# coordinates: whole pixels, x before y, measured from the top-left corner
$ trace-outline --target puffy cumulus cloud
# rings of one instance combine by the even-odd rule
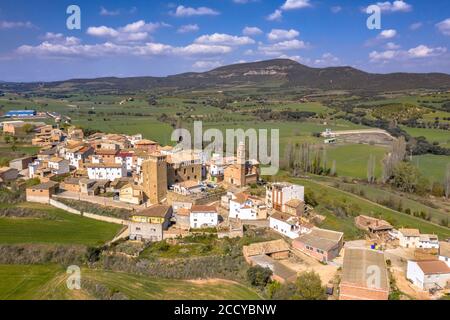
[[[48,34],[49,39],[36,46],[24,45],[16,49],[16,53],[20,55],[32,55],[38,57],[53,57],[57,58],[64,57],[86,57],[90,58],[94,57],[115,56],[155,56],[204,57],[210,57],[223,55],[231,52],[232,48],[228,46],[220,45],[199,44],[195,43],[184,46],[175,47],[170,45],[160,43],[150,42],[143,44],[131,43],[125,44],[109,42],[98,44],[82,44],[80,39],[72,37],[65,37],[59,34]]]
[[[278,9],[275,10],[275,11],[268,16],[267,17],[266,19],[269,21],[280,21],[282,19],[283,15],[282,16],[282,11]]]
[[[282,6],[277,9],[272,13],[268,16],[265,18],[269,21],[281,21],[283,17],[283,11],[295,10],[300,9],[311,7],[312,7],[310,0],[286,0]]]
[[[117,41],[122,42],[133,42],[142,41],[148,38],[149,34],[164,26],[169,26],[164,23],[148,23],[143,20],[140,20],[135,22],[131,23],[117,29],[105,26],[93,27],[89,27],[87,30],[87,34],[95,37],[106,38]]]
[[[195,69],[201,71],[210,70],[216,68],[217,68],[223,65],[221,62],[217,61],[197,61],[191,66]]]
[[[441,33],[445,35],[450,36],[450,18],[447,18],[446,20],[439,22],[436,26]]]
[[[397,31],[394,29],[388,29],[380,32],[380,33],[377,37],[377,38],[382,40],[394,38],[397,35]]]
[[[446,48],[442,47],[431,48],[425,45],[419,45],[418,47],[412,48],[408,51],[409,56],[412,58],[423,58],[440,55],[446,52],[447,50]]]
[[[282,10],[291,10],[300,9],[304,8],[311,7],[311,4],[309,0],[286,0],[286,1],[281,7]]]
[[[195,32],[199,31],[199,26],[196,24],[186,24],[188,25],[184,25],[178,28],[177,33],[186,33]]]
[[[318,59],[314,60],[314,65],[324,67],[332,66],[336,66],[340,64],[340,59],[332,54],[330,53],[325,53]]]
[[[197,38],[194,42],[200,44],[209,44],[233,46],[237,46],[253,44],[256,42],[254,40],[246,36],[241,36],[243,37],[230,35],[229,34],[213,33],[215,34],[208,35],[204,35]]]
[[[371,62],[386,62],[395,60],[396,61],[404,61],[412,59],[420,59],[440,56],[446,53],[447,49],[444,47],[436,47],[432,48],[425,45],[420,45],[416,47],[408,50],[388,50],[380,52],[374,51],[369,54],[369,58]]]
[[[290,40],[298,37],[300,34],[297,30],[293,29],[288,30],[280,29],[272,29],[270,33],[267,34],[267,38],[271,41]]]
[[[408,12],[412,11],[413,7],[409,4],[402,0],[399,0],[391,2],[389,1],[383,2],[377,2],[376,5],[380,8],[382,12]],[[366,8],[364,8],[364,13],[366,10]]]
[[[272,55],[270,56],[277,55],[281,55],[286,51],[290,51],[304,49],[308,47],[306,43],[297,39],[293,39],[295,40],[290,40],[279,42],[272,44],[268,45],[260,44],[258,47],[258,51],[266,55]]]
[[[0,29],[7,29],[26,28],[35,28],[35,27],[31,22],[27,21],[23,22],[24,21],[0,21]]]
[[[200,7],[196,8],[190,7],[186,7],[182,5],[179,5],[174,12],[171,12],[172,15],[176,17],[181,17],[200,16],[204,16],[206,15],[215,16],[220,14],[221,13],[213,9],[206,7]]]
[[[262,34],[263,32],[260,28],[256,27],[250,27],[246,26],[242,31],[243,35],[249,36]]]

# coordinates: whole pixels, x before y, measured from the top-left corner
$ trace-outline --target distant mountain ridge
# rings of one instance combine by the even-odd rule
[[[90,79],[76,79],[44,83],[0,83],[0,88],[8,88],[26,91],[38,89],[79,90],[123,90],[128,91],[158,88],[201,88],[227,85],[262,84],[269,82],[275,82],[288,87],[305,87],[314,89],[335,90],[359,90],[382,91],[394,91],[412,89],[450,89],[450,75],[442,73],[405,73],[375,74],[369,73],[350,67],[311,68],[289,59],[276,59],[264,61],[236,64],[221,67],[202,73],[191,72],[165,77],[141,77],[119,78],[113,77]]]

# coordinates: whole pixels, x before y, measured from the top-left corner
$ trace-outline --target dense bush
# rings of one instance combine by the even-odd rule
[[[67,246],[59,245],[29,244],[24,245],[0,245],[0,264],[36,264],[57,263],[66,266],[74,264],[82,264],[85,260],[86,249],[84,246],[66,245]]]

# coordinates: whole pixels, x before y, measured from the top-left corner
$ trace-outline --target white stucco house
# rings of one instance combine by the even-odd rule
[[[218,214],[217,210],[215,206],[193,205],[190,211],[190,228],[194,229],[205,228],[216,227],[218,224]]]
[[[271,229],[279,233],[292,239],[296,239],[302,234],[309,233],[313,227],[301,223],[298,217],[293,216],[279,212],[276,212],[270,216],[269,221],[269,225]]]
[[[52,157],[48,162],[48,168],[51,170],[52,174],[58,175],[70,173],[69,161],[65,159],[58,157]]]
[[[89,179],[96,180],[106,180],[113,181],[116,179],[126,177],[127,175],[126,164],[110,164],[100,163],[96,164],[94,163],[90,163],[85,166],[88,172]]]
[[[439,241],[436,235],[425,234],[421,234],[418,229],[410,229],[400,228],[397,234],[399,241],[399,246],[406,248],[411,248],[434,249],[439,249]]]
[[[229,202],[229,217],[232,218],[244,220],[263,220],[267,219],[267,211],[266,206],[263,201],[246,194],[242,193],[237,194],[232,196]]]
[[[286,212],[286,203],[292,200],[298,200],[304,203],[304,193],[305,189],[304,186],[284,182],[282,183],[274,183],[267,185],[266,190],[266,204],[268,208],[276,210],[282,212]]]
[[[450,268],[445,262],[438,260],[433,260],[415,261],[409,260],[407,266],[407,279],[411,281],[415,286],[423,290],[427,290],[434,289],[440,290],[444,289],[448,287],[450,282]]]

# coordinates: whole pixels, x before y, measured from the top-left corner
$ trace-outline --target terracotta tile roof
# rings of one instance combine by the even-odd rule
[[[384,253],[377,251],[364,248],[346,248],[343,262],[341,283],[349,284],[364,288],[368,287],[367,278],[367,274],[369,266],[375,266],[379,268],[380,272],[380,287],[375,289],[389,290],[389,285]]]
[[[178,208],[177,215],[184,216],[189,216],[191,211],[189,209],[185,208],[180,208],[179,210]]]
[[[33,186],[26,189],[39,190],[48,190],[59,185],[58,183],[51,181],[47,181],[49,182],[42,183],[38,185]]]
[[[440,242],[440,246],[439,253],[440,255],[446,257],[450,257],[450,242]]]
[[[450,267],[444,262],[440,260],[426,260],[422,261],[418,261],[416,262],[421,269],[426,275],[437,274],[450,274]]]
[[[213,213],[217,212],[217,210],[215,206],[199,205],[193,205],[191,209],[191,212],[208,212]]]
[[[118,151],[116,150],[103,149],[99,149],[94,152],[98,155],[114,155],[118,154]]]
[[[136,213],[135,215],[138,216],[157,217],[165,217],[170,209],[171,208],[170,206],[162,205],[155,205],[143,210]]]
[[[318,228],[314,228],[310,233],[302,235],[298,238],[293,241],[296,242],[300,242],[310,246],[316,248],[320,249],[324,251],[328,251],[337,245],[342,238],[344,233]]]
[[[289,201],[285,203],[285,205],[293,208],[297,208],[305,203],[298,199],[292,199],[290,200]]]
[[[114,163],[115,164],[99,163],[89,163],[84,165],[86,166],[84,167],[89,168],[122,168],[122,164],[118,164]]]
[[[420,231],[418,229],[414,229],[400,228],[399,231],[403,236],[408,237],[419,237],[420,235]]]

